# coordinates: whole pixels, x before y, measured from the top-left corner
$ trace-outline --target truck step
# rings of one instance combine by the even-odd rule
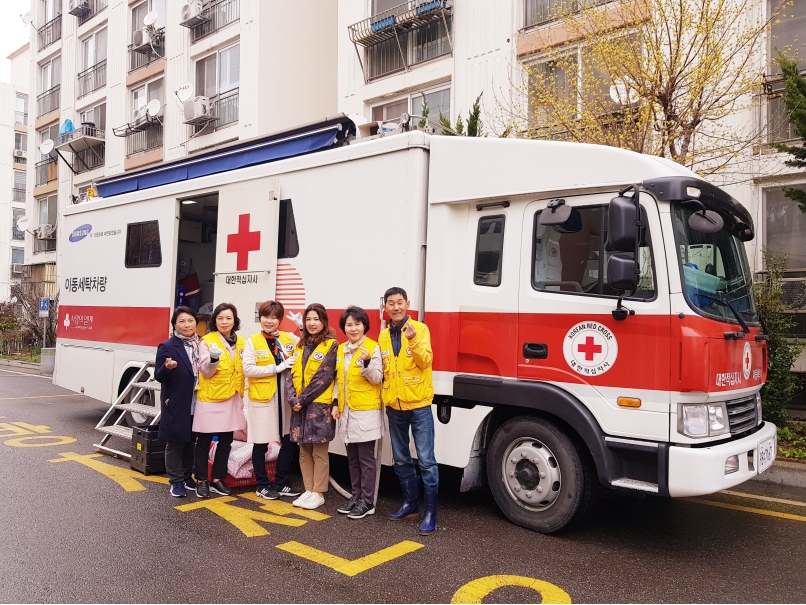
[[[156,381],[148,381],[146,382],[137,382],[131,383],[132,387],[137,388],[142,388],[147,390],[156,391],[161,391],[161,384]]]
[[[126,403],[124,404],[117,404],[114,408],[140,414],[151,417],[158,417],[160,413],[159,407],[135,403]]]
[[[132,428],[118,425],[111,425],[109,426],[97,427],[97,430],[101,432],[109,435],[123,438],[131,441],[133,430]]]
[[[641,491],[653,493],[658,493],[658,485],[656,484],[628,478],[620,478],[610,482],[612,486],[617,487]]]

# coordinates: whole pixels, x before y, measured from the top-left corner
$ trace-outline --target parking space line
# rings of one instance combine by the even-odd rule
[[[755,499],[770,502],[802,507],[806,507],[806,502],[797,501],[766,496],[726,490],[722,490],[721,493],[744,498]]]
[[[416,542],[406,540],[363,557],[351,561],[300,543],[292,541],[277,545],[277,548],[308,560],[330,568],[338,572],[351,577],[375,567],[410,553],[424,547],[424,545]]]
[[[238,529],[247,537],[256,537],[270,535],[268,531],[260,525],[256,521],[294,527],[305,525],[308,521],[242,508],[229,503],[238,501],[236,497],[224,496],[211,499],[205,499],[198,502],[174,507],[179,511],[186,512],[202,509],[207,509],[230,523]]]
[[[106,476],[119,484],[126,492],[145,491],[146,487],[139,482],[141,481],[147,481],[166,485],[170,483],[167,477],[151,475],[144,475],[134,470],[109,464],[94,459],[102,456],[99,454],[82,455],[72,452],[63,452],[58,454],[60,458],[48,460],[52,463],[58,463],[71,461],[79,463],[92,469]]]
[[[0,398],[0,401],[12,400],[35,399],[42,399],[62,397],[68,397],[85,396],[82,394],[75,393],[73,394],[45,395],[39,396],[8,397]]]
[[[50,376],[44,376],[32,373],[24,372],[20,372],[2,369],[0,369],[0,372],[7,372],[13,374],[33,377],[40,378],[48,379],[52,379],[52,377]]]
[[[806,522],[806,516],[802,516],[779,512],[736,505],[720,502],[695,498],[687,498],[686,501],[698,503],[707,505],[756,514],[781,518],[795,521]]]

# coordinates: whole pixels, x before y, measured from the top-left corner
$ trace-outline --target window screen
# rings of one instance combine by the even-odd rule
[[[493,287],[501,285],[501,273],[505,216],[487,216],[479,219],[476,245],[474,279],[474,284]]]
[[[157,267],[161,265],[161,251],[158,221],[151,221],[142,223],[128,224],[127,229],[125,267],[129,268],[148,267]]]
[[[278,259],[283,258],[292,258],[298,256],[299,252],[299,245],[294,215],[291,200],[281,200],[280,204],[278,238],[278,251],[277,255]]]

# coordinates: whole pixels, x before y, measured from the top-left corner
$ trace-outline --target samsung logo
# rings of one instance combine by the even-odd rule
[[[80,226],[73,230],[69,237],[69,242],[75,242],[79,241],[83,239],[90,234],[92,230],[92,226],[90,224],[86,224]]]

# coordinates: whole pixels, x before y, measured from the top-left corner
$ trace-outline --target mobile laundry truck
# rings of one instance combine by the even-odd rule
[[[153,360],[157,344],[169,336],[169,318],[177,299],[177,265],[190,259],[201,286],[200,304],[231,302],[239,308],[245,336],[259,330],[255,310],[260,302],[277,298],[292,312],[321,301],[335,318],[351,303],[375,310],[385,289],[395,284],[408,290],[413,316],[429,324],[434,352],[436,455],[439,463],[463,469],[462,491],[489,486],[499,507],[515,523],[541,532],[557,531],[587,506],[596,482],[613,489],[675,497],[703,495],[735,486],[768,469],[776,453],[776,426],[762,421],[759,391],[767,375],[766,337],[759,331],[744,244],[755,236],[749,212],[725,193],[674,162],[608,147],[556,142],[436,136],[400,125],[372,136],[343,115],[322,123],[99,181],[99,197],[65,209],[60,271],[60,300],[55,383],[111,403],[145,361]],[[373,313],[372,338],[380,329]],[[330,448],[343,452],[337,438]]]

